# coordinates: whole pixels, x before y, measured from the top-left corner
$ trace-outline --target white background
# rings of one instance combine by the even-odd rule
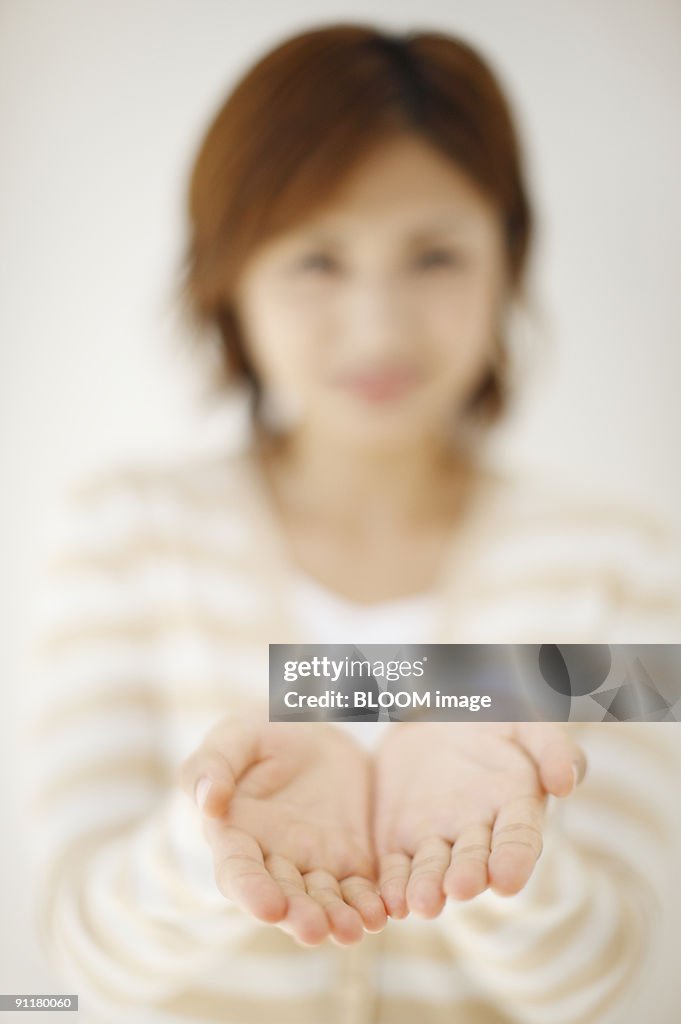
[[[681,509],[681,414],[679,410],[681,294],[681,195],[677,181],[681,164],[681,6],[673,0],[446,0],[364,0],[344,3],[199,0],[5,0],[0,6],[0,283],[2,498],[0,540],[2,558],[0,763],[3,831],[0,847],[0,992],[60,991],[38,952],[23,913],[27,880],[23,867],[19,782],[13,775],[18,697],[26,683],[31,599],[66,483],[114,462],[161,457],[219,442],[232,429],[230,416],[201,409],[202,375],[172,301],[181,251],[186,177],[201,130],[237,75],[274,42],[303,27],[338,20],[372,20],[387,28],[439,28],[465,36],[493,60],[518,110],[540,226],[534,277],[543,318],[535,336],[526,404],[496,443],[498,455],[634,501],[674,523]],[[680,994],[671,951],[632,1003],[627,1021],[671,1022],[678,1019],[673,999]]]

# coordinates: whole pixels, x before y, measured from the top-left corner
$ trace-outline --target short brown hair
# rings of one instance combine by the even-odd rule
[[[272,235],[291,226],[322,204],[358,160],[382,139],[404,130],[418,133],[465,172],[497,208],[502,219],[511,285],[519,291],[530,244],[532,221],[516,130],[506,96],[490,67],[468,43],[438,32],[411,32],[397,36],[363,25],[341,24],[312,29],[288,39],[260,58],[237,84],[212,121],[199,148],[191,174],[188,199],[189,237],[183,270],[182,298],[195,326],[216,328],[220,346],[220,385],[243,381],[250,385],[253,416],[258,418],[262,388],[244,347],[230,297],[240,267],[254,249]],[[467,412],[490,424],[505,410],[507,395],[507,345],[497,338],[497,357],[468,401]]]

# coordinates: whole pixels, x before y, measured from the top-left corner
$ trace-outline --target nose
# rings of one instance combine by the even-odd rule
[[[410,318],[399,286],[393,278],[376,276],[355,279],[349,286],[345,311],[344,333],[349,345],[368,363],[373,358],[377,363],[384,356],[393,356],[408,351],[410,346],[411,328]]]

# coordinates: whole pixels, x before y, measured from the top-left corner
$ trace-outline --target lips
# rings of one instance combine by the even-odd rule
[[[414,368],[380,368],[373,370],[349,374],[342,377],[340,383],[349,390],[363,398],[374,401],[381,401],[400,397],[412,389],[422,377]]]

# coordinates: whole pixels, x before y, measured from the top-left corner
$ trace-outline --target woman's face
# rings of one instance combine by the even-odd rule
[[[461,171],[416,136],[403,136],[382,145],[353,170],[329,203],[303,223],[263,244],[245,265],[236,286],[235,308],[251,360],[265,387],[303,430],[314,430],[314,435],[370,445],[392,444],[441,434],[480,378],[492,352],[494,334],[506,296],[505,253],[499,216]]]

